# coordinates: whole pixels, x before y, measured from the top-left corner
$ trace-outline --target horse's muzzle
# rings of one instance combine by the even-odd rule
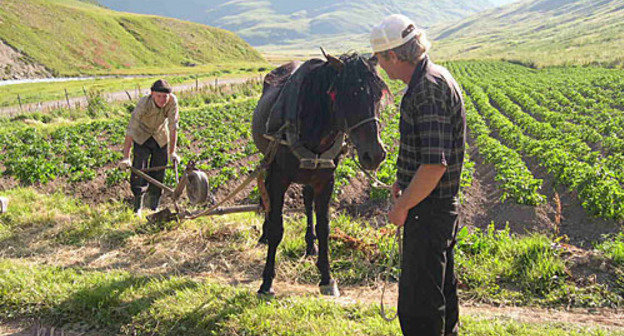
[[[359,159],[360,163],[364,169],[369,170],[374,170],[378,168],[381,163],[385,160],[386,154],[385,150],[381,149],[381,150],[364,151],[359,154]]]

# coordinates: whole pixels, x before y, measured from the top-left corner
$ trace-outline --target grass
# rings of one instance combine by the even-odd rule
[[[41,318],[55,325],[62,326],[80,322],[103,334],[142,335],[164,335],[180,333],[190,335],[401,335],[397,322],[387,323],[380,318],[378,306],[358,304],[341,305],[334,302],[314,297],[282,297],[269,301],[259,300],[250,289],[219,284],[209,280],[199,281],[177,276],[162,275],[142,276],[120,271],[102,272],[44,266],[38,266],[0,259],[0,317],[4,320],[27,317]],[[622,332],[610,331],[599,328],[581,328],[572,324],[530,324],[496,318],[484,319],[476,317],[467,317],[462,320],[461,333],[468,335],[622,335]]]
[[[583,287],[575,286],[573,275],[567,270],[570,266],[562,256],[562,251],[554,241],[544,235],[536,234],[522,237],[509,233],[509,229],[497,231],[491,225],[487,233],[477,230],[469,235],[466,231],[460,233],[458,249],[458,275],[461,281],[469,287],[467,295],[473,299],[500,304],[534,304],[542,306],[552,306],[563,305],[588,307],[599,306],[621,306],[624,302],[624,293],[617,283],[603,284],[599,283]]]
[[[624,267],[624,233],[620,233],[620,234],[610,237],[601,243],[597,245],[597,249],[601,251],[611,259],[617,264]]]
[[[98,91],[102,93],[107,93],[127,91],[134,98],[139,87],[144,94],[156,79],[162,78],[162,76],[158,77],[150,76],[151,77],[131,78],[107,78],[84,80],[75,80],[60,82],[16,84],[1,86],[0,107],[15,106],[19,105],[18,94],[22,104],[36,103],[50,101],[63,101],[66,99],[65,90],[67,91],[69,98],[80,97],[84,97],[84,90],[91,91]],[[196,79],[202,82],[214,78],[221,78],[252,76],[259,76],[259,71],[264,71],[265,67],[257,67],[252,66],[237,68],[216,70],[208,73],[202,74],[175,76],[165,76],[166,80],[172,85],[189,84],[194,84]]]
[[[89,100],[87,105],[78,106],[74,105],[70,109],[64,106],[41,112],[24,112],[14,116],[0,116],[0,134],[13,132],[18,129],[26,127],[34,127],[40,130],[46,130],[46,134],[60,126],[66,126],[97,121],[111,120],[120,118],[126,120],[136,104],[136,99],[132,101],[126,101],[106,102],[104,95],[106,91],[119,83],[114,81],[108,87],[102,79],[93,86],[86,87]],[[253,97],[259,95],[260,88],[257,80],[251,80],[246,82],[227,86],[204,85],[200,87],[199,91],[189,91],[175,92],[181,109],[202,107],[212,104],[223,104],[236,102],[239,98]],[[53,97],[54,87],[49,83],[41,83],[37,84],[23,84],[29,87],[42,86],[34,91],[39,90],[43,92],[41,96],[37,93],[32,94],[37,97]],[[80,82],[68,82],[77,85],[70,91],[80,95],[85,95]],[[21,92],[21,85],[6,86],[11,89],[20,89],[14,92]],[[148,79],[141,91],[152,84],[153,79]],[[186,77],[174,77],[173,84],[182,80]],[[23,92],[29,92],[26,88]]]
[[[73,0],[33,0],[26,3],[15,0],[5,0],[0,11],[0,39],[24,54],[23,60],[28,63],[40,63],[55,75],[68,76],[83,74],[145,74],[154,71],[158,73],[180,73],[179,69],[186,68],[191,71],[197,71],[196,66],[250,63],[264,63],[262,56],[245,42],[233,33],[224,30],[178,20],[159,17],[116,12],[97,6]]]
[[[103,240],[118,245],[123,244],[123,238],[134,232],[133,226],[137,225],[137,220],[130,210],[123,204],[116,204],[96,207],[83,204],[59,192],[49,195],[40,194],[30,188],[19,188],[3,192],[3,195],[10,198],[10,211],[0,219],[0,245],[3,249],[10,246],[17,249],[23,247],[26,252],[31,238],[44,240],[49,239],[53,242],[69,245],[82,246],[89,240]]]
[[[179,263],[166,269],[172,270],[199,262],[199,271],[212,268],[198,260],[236,259],[233,272],[251,272],[264,262],[264,249],[255,246],[262,219],[252,214],[214,217],[185,222],[180,226],[174,223],[165,226],[153,225],[132,218],[127,205],[116,203],[97,206],[86,206],[61,194],[41,195],[29,188],[17,188],[5,193],[11,200],[8,214],[0,217],[0,249],[6,250],[9,246],[28,255],[27,251],[45,246],[49,249],[103,245],[110,249],[125,249],[129,237],[135,237],[132,244],[153,245],[154,251],[175,256]],[[569,265],[555,242],[543,235],[519,236],[511,234],[507,230],[495,231],[492,226],[488,232],[462,230],[460,234],[456,260],[458,277],[466,288],[462,293],[463,298],[481,302],[509,305],[533,305],[553,307],[623,307],[624,293],[617,283],[599,283],[577,286],[568,270],[573,265]],[[332,235],[330,257],[332,264],[332,276],[343,286],[375,286],[381,274],[388,272],[398,279],[398,259],[392,253],[392,229],[370,220],[358,220],[336,213],[332,220]],[[304,235],[305,219],[290,216],[285,222],[285,235],[279,249],[277,268],[278,279],[315,286],[320,279],[314,262],[301,262],[305,249]],[[155,257],[151,252],[142,257],[134,251],[135,267],[144,267],[142,259]],[[201,255],[194,249],[204,249]]]

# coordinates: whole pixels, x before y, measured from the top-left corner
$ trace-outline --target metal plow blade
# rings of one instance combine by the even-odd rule
[[[172,212],[170,209],[166,208],[160,211],[159,211],[147,216],[146,217],[149,223],[165,223],[173,221],[179,221],[180,219],[180,214]]]

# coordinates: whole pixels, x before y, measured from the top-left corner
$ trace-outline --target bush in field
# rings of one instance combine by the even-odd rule
[[[98,117],[105,115],[110,108],[109,104],[105,99],[101,90],[90,90],[87,95],[87,110],[88,116],[93,118]]]

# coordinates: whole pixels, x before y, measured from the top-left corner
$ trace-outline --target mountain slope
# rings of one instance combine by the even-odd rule
[[[43,65],[54,74],[65,75],[154,71],[161,72],[167,69],[219,63],[252,62],[263,61],[262,56],[245,42],[233,33],[220,29],[174,19],[117,12],[88,3],[72,0],[0,0],[0,39],[31,62]]]
[[[624,0],[530,0],[499,8],[476,15],[449,26],[433,28],[430,35],[437,40],[432,53],[443,59],[474,58],[504,58],[530,63],[536,66],[566,64],[597,64],[621,66],[624,61],[621,51],[624,46]]]
[[[270,0],[256,1],[234,0],[225,1],[211,0],[179,0],[175,2],[168,0],[99,0],[102,4],[114,9],[139,13],[155,14],[178,18],[211,25],[234,31],[253,45],[286,44],[298,39],[307,40],[343,34],[361,34],[370,31],[371,27],[387,15],[393,13],[402,13],[411,17],[422,26],[428,26],[439,22],[456,20],[491,7],[509,3],[514,0],[425,0],[419,1],[397,0],[321,0],[313,1]]]

